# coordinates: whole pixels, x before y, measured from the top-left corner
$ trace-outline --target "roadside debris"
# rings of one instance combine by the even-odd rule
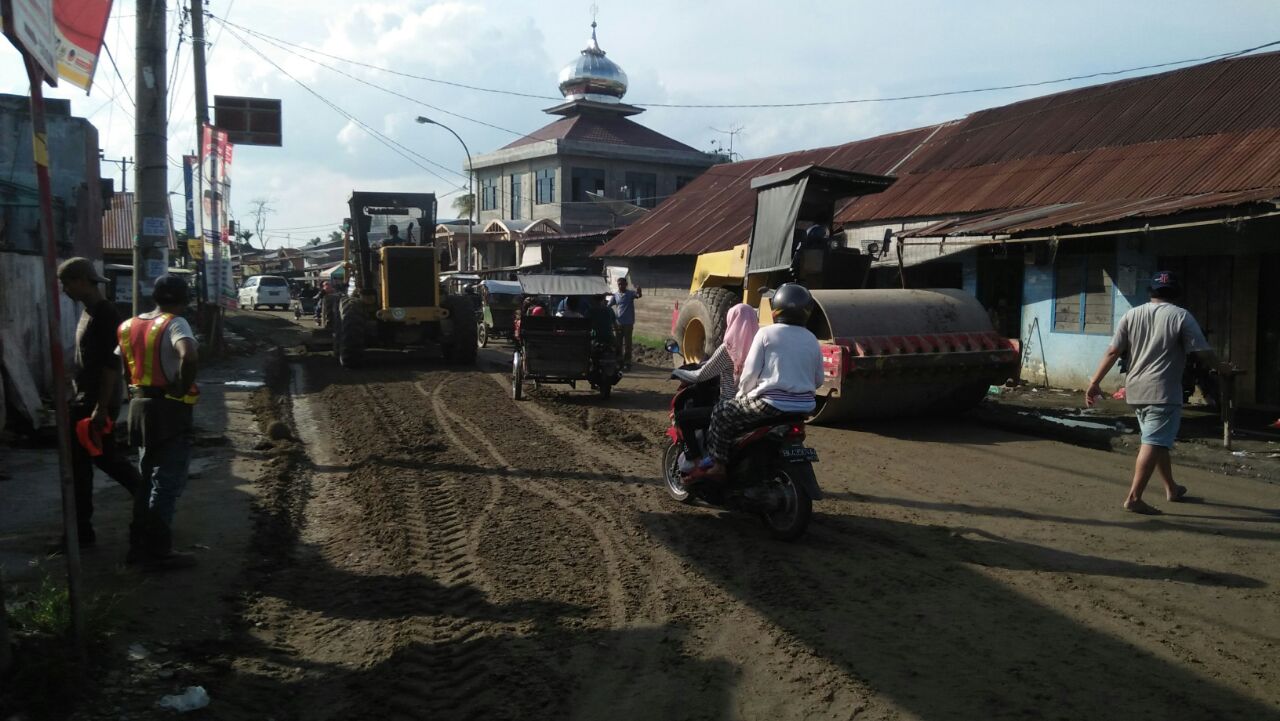
[[[180,695],[167,695],[161,698],[157,705],[162,708],[171,709],[181,713],[200,709],[209,706],[211,698],[202,686],[190,686]]]

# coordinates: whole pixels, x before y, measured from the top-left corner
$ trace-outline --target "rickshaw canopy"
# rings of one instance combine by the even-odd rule
[[[610,290],[606,281],[602,276],[590,275],[547,274],[518,275],[521,292],[528,295],[569,296],[595,296],[608,294]]]
[[[510,295],[520,295],[522,292],[522,287],[520,283],[515,281],[491,280],[482,280],[481,284],[489,294]]]

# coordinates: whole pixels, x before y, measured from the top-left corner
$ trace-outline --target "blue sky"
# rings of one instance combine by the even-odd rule
[[[623,3],[599,0],[599,43],[630,77],[629,103],[769,103],[894,96],[1036,81],[1221,53],[1280,40],[1280,1],[1264,0],[1078,2],[756,1],[695,2],[675,0]],[[318,59],[406,97],[387,94],[212,20],[210,33],[210,94],[282,97],[285,115],[284,148],[237,147],[233,173],[233,211],[244,221],[253,198],[268,198],[278,210],[268,221],[268,245],[297,244],[336,225],[351,189],[451,193],[465,184],[463,151],[445,131],[412,122],[421,113],[450,124],[477,156],[510,142],[519,133],[531,132],[553,119],[541,112],[551,101],[481,93]],[[461,83],[555,96],[557,72],[583,48],[589,35],[590,2],[271,0],[208,0],[209,11],[235,24],[344,58]],[[1106,79],[942,98],[802,109],[651,109],[636,120],[695,147],[708,150],[716,128],[743,126],[734,150],[748,157],[832,144],[949,119],[977,110]],[[130,103],[109,63],[102,62],[91,96],[65,86],[48,94],[72,99],[73,113],[93,119],[108,157],[134,154]],[[189,41],[181,46],[170,131],[170,155],[177,159],[194,144]],[[117,0],[106,37],[125,80],[132,86],[134,3]],[[415,157],[438,178],[389,149],[240,43],[235,32],[317,93],[400,144],[440,165]],[[0,50],[0,92],[25,93],[25,77],[16,53],[6,42]],[[170,186],[181,189],[181,171],[170,167]],[[443,114],[428,104],[473,120]],[[170,57],[178,33],[170,33]]]

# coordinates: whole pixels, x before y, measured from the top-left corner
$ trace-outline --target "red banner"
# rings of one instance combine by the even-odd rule
[[[58,73],[60,77],[88,92],[91,86],[112,6],[112,0],[53,0],[53,13],[57,36],[57,51]]]

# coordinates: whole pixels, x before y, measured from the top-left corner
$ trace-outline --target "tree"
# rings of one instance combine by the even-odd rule
[[[452,206],[459,216],[464,218],[471,219],[474,211],[474,194],[467,193],[457,196],[452,202]]]
[[[254,218],[254,227],[261,246],[262,250],[266,250],[266,240],[264,232],[267,224],[267,216],[276,212],[274,208],[269,204],[272,202],[270,199],[258,197],[250,201],[251,209],[249,215]]]
[[[321,237],[318,236],[306,242],[308,246],[315,246],[319,245],[322,241]]]
[[[330,233],[328,238],[329,242],[337,242],[342,241],[344,237],[344,233],[339,230],[335,230]]]

